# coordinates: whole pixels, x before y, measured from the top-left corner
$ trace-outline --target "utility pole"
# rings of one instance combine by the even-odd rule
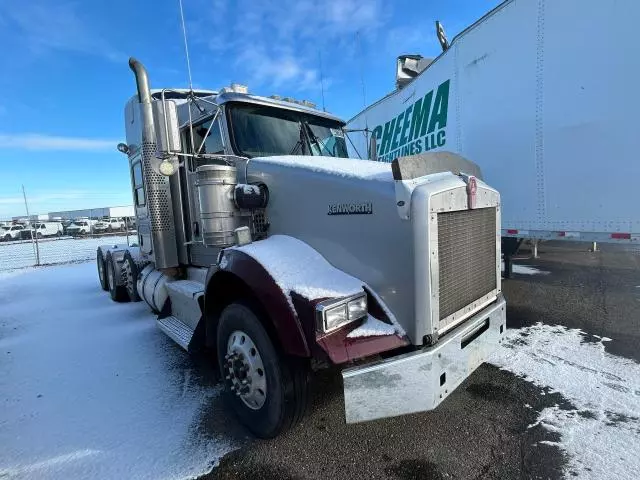
[[[31,222],[28,205],[27,199],[25,191],[24,185],[22,185],[23,196],[25,204],[26,213],[27,215],[27,219],[29,223],[29,227],[31,232],[32,242],[33,247],[36,258],[36,265],[40,265],[39,250],[38,240],[37,237],[37,233],[34,228],[31,228]]]

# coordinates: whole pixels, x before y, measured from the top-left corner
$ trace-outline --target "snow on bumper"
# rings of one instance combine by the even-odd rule
[[[345,414],[347,423],[355,423],[434,409],[493,352],[506,330],[505,300],[501,295],[497,301],[480,312],[445,336],[434,346],[364,366],[346,369],[342,372],[344,384]]]

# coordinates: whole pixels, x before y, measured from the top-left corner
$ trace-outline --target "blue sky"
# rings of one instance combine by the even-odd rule
[[[123,105],[136,89],[127,64],[128,55],[137,56],[148,68],[152,87],[185,87],[187,79],[177,0],[1,0],[0,5],[0,45],[3,57],[0,83],[0,219],[24,213],[20,185],[25,184],[32,212],[131,204],[126,158],[114,148],[124,138]],[[321,103],[319,60],[321,54],[326,109],[347,120],[363,108],[361,77],[363,71],[367,104],[394,89],[395,59],[400,53],[417,53],[435,57],[440,51],[434,32],[434,20],[443,21],[449,39],[501,2],[497,0],[409,0],[391,1],[365,0],[183,0],[194,82],[196,87],[216,89],[234,82],[247,84],[251,92],[265,95],[278,94]]]

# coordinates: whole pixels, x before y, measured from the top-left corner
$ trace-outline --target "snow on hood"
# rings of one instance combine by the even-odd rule
[[[392,325],[383,322],[369,314],[366,320],[358,327],[350,332],[347,336],[349,338],[353,338],[373,336],[384,336],[396,334],[396,328]]]
[[[306,169],[314,172],[331,174],[342,177],[382,181],[393,181],[391,166],[389,163],[346,158],[311,156],[272,156],[270,157],[261,157],[251,159],[249,166],[253,163],[266,163]]]
[[[315,250],[305,243],[295,238],[284,235],[273,235],[267,239],[231,249],[240,251],[250,256],[260,263],[270,274],[291,302],[290,292],[294,291],[300,295],[310,300],[322,298],[349,296],[363,291],[363,282],[336,268],[329,263]],[[224,268],[226,261],[223,257],[221,264]]]
[[[549,387],[570,401],[577,409],[567,410],[556,406],[543,409],[536,424],[561,435],[558,445],[568,454],[569,460],[564,473],[567,478],[593,479],[614,478],[637,478],[637,473],[640,469],[640,443],[637,436],[640,431],[640,363],[613,355],[605,352],[604,343],[610,339],[594,336],[595,341],[586,341],[584,331],[557,326],[552,326],[539,323],[533,326],[516,330],[508,330],[503,342],[495,353],[488,361],[542,387]]]

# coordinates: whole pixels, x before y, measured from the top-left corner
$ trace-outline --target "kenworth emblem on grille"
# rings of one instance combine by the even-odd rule
[[[345,203],[329,204],[328,209],[328,215],[340,215],[363,214],[373,214],[372,202],[362,202],[360,203]]]

